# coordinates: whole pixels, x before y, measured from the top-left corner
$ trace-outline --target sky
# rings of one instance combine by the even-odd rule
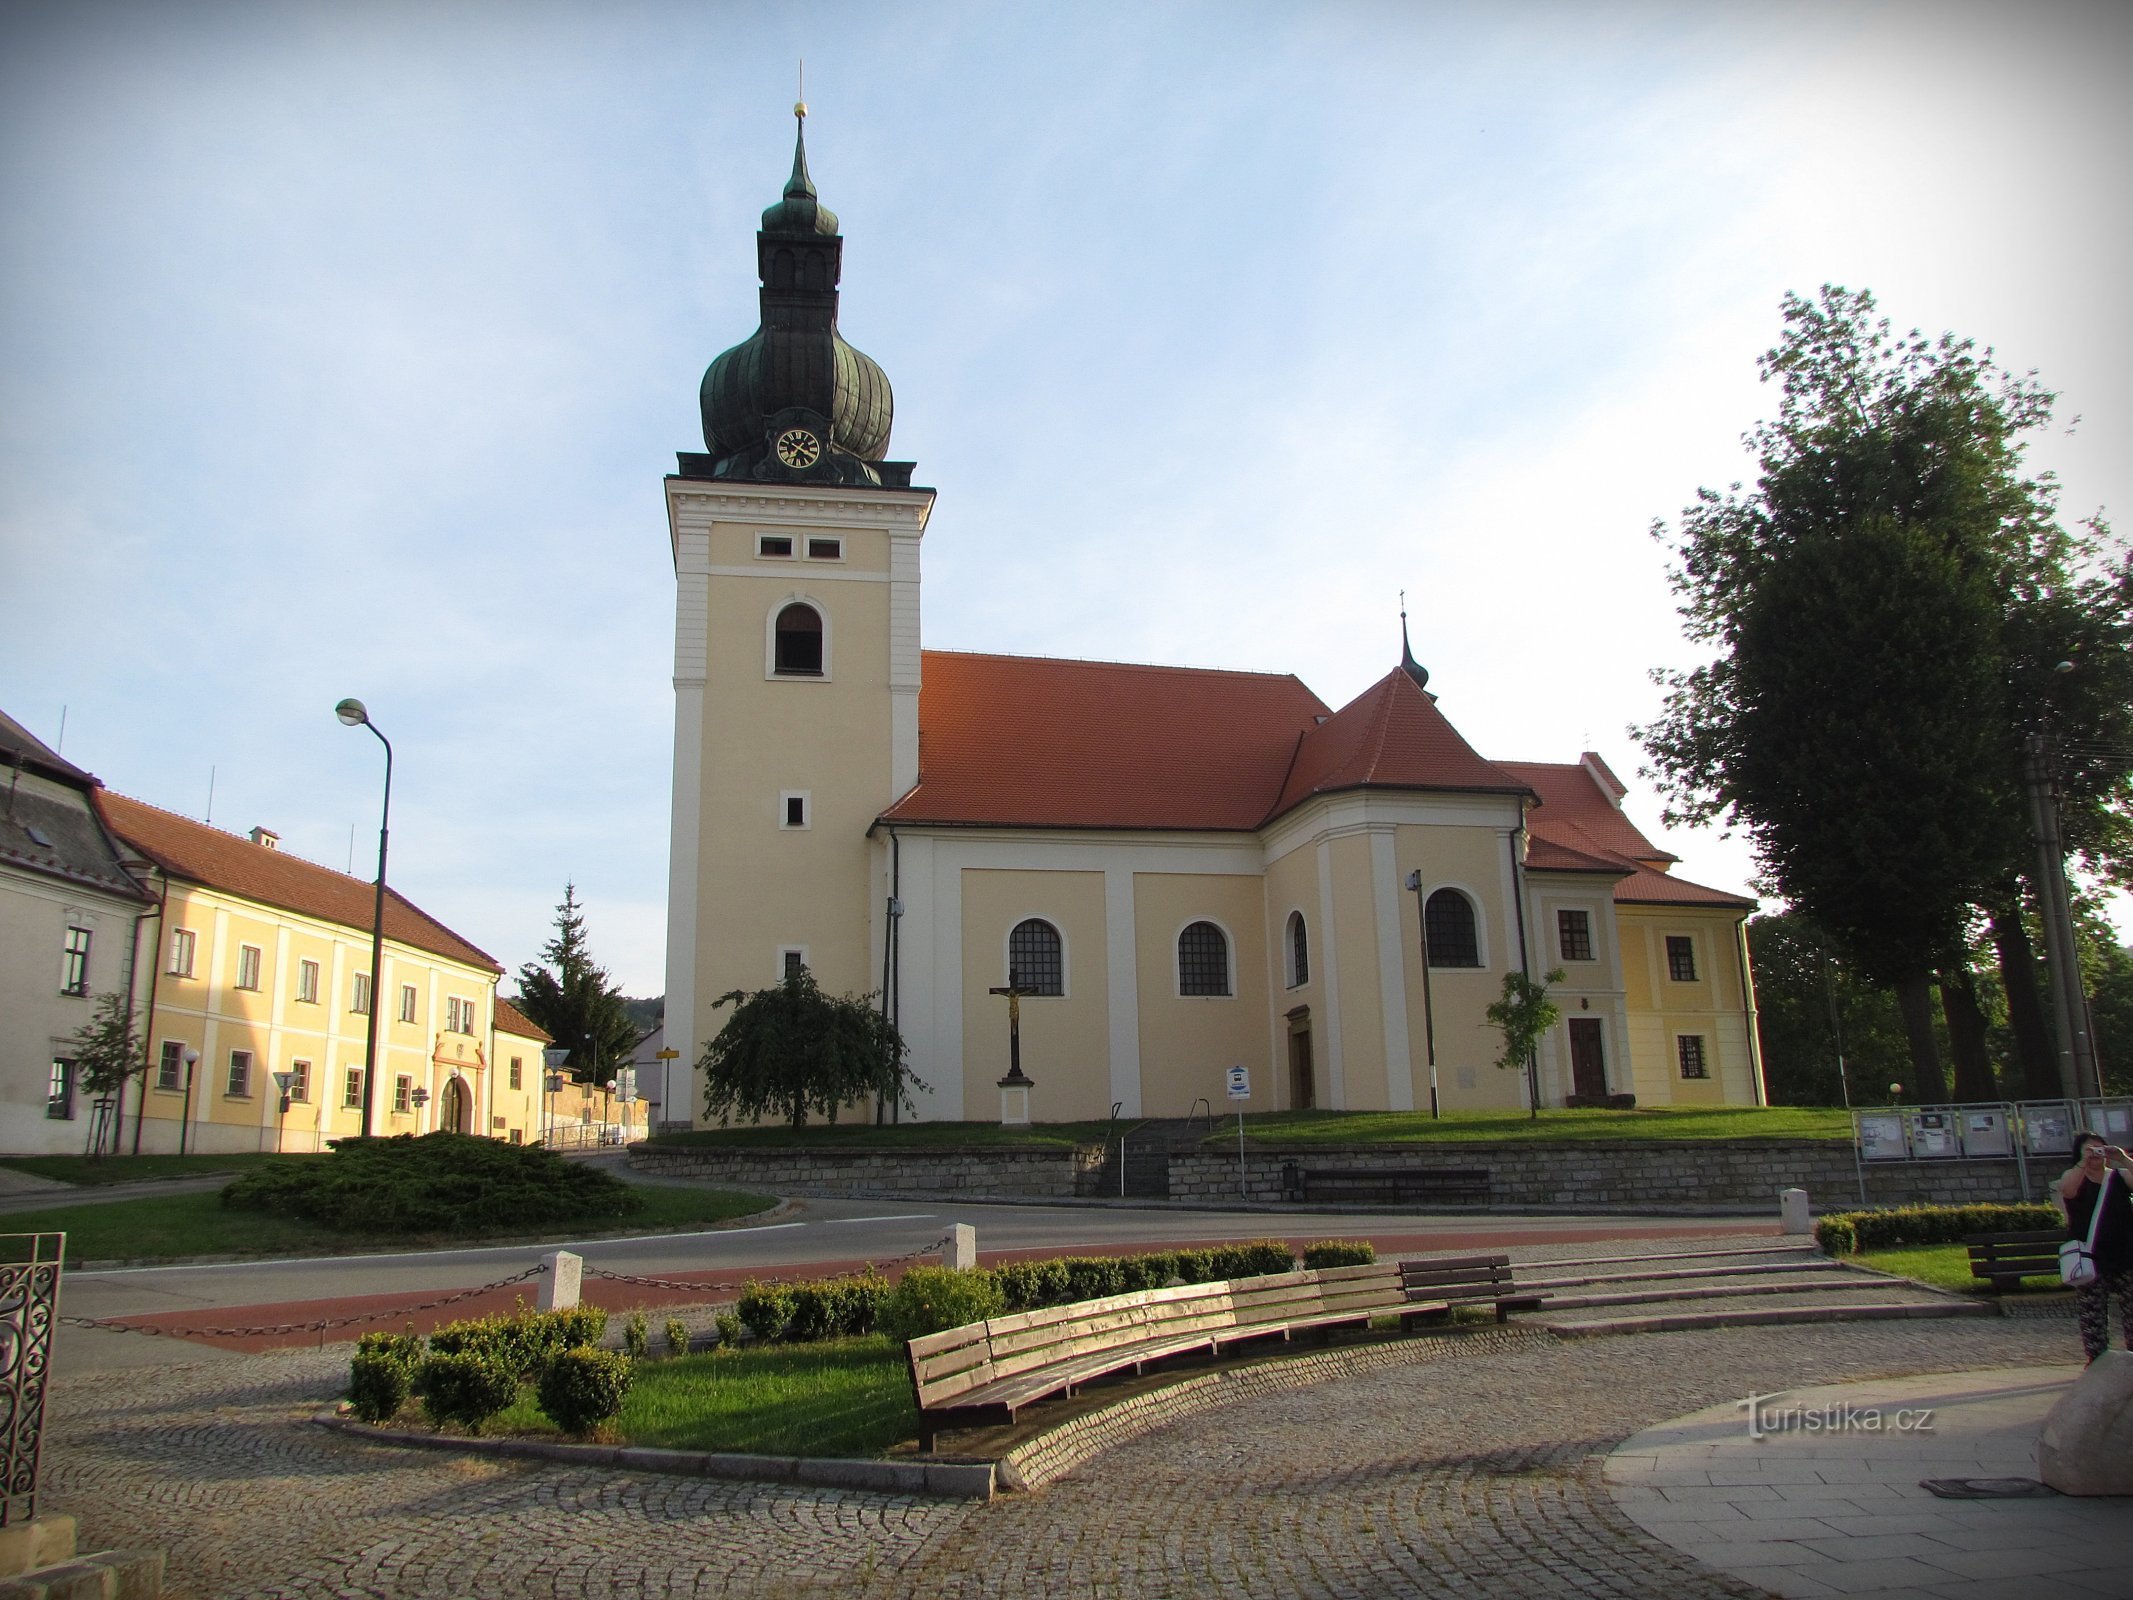
[[[1755,372],[1787,291],[1868,287],[1897,326],[1969,335],[2062,396],[2030,463],[2060,474],[2069,518],[2133,506],[2133,322],[2123,285],[2133,199],[2133,9],[2115,4],[1332,3],[826,4],[0,0],[0,708],[118,790],[368,876],[375,858],[383,751],[332,707],[357,695],[395,746],[390,881],[511,970],[536,957],[568,879],[586,908],[593,952],[633,995],[663,989],[674,587],[661,480],[701,439],[695,392],[706,364],[757,326],[753,231],[787,175],[803,60],[811,172],[846,236],[841,331],[888,370],[897,402],[891,453],[940,495],[923,547],[926,645],[1289,672],[1339,706],[1397,663],[1400,594],[1442,710],[1489,757],[1563,761],[1594,748],[1632,785],[1629,810],[1700,882],[1748,888],[1756,868],[1743,838],[1665,830],[1631,730],[1659,709],[1652,669],[1689,666],[1653,522],[1750,472],[1741,437],[1776,406]]]

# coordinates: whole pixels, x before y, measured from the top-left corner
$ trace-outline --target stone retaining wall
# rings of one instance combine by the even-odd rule
[[[1817,1212],[1848,1209],[1859,1204],[1859,1181],[1849,1143],[1807,1140],[1754,1143],[1638,1140],[1617,1142],[1461,1143],[1440,1145],[1255,1147],[1246,1149],[1241,1191],[1237,1150],[1210,1146],[1170,1157],[1170,1198],[1212,1204],[1235,1200],[1279,1204],[1285,1162],[1316,1170],[1479,1168],[1488,1169],[1497,1208],[1774,1208],[1780,1188],[1806,1188]],[[1090,1190],[1103,1148],[908,1148],[834,1151],[815,1148],[655,1148],[637,1145],[627,1158],[638,1170],[794,1195],[851,1196],[906,1194],[1062,1200]],[[1868,1164],[1865,1170],[1869,1205],[2001,1201],[2022,1198],[2014,1160]],[[2029,1198],[2040,1197],[2063,1163],[2051,1158],[2029,1165]]]

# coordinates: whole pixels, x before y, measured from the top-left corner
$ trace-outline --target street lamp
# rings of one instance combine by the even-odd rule
[[[382,940],[392,764],[392,747],[370,718],[362,701],[351,697],[338,702],[334,713],[344,725],[368,727],[385,748],[386,763],[374,905],[364,1081],[360,1131],[366,1139],[372,1135],[379,1011],[382,989]]]
[[[185,1074],[184,1112],[181,1118],[179,1155],[186,1155],[190,1123],[192,1119],[194,1071],[201,1058],[199,1051],[187,1045],[182,1052]]]

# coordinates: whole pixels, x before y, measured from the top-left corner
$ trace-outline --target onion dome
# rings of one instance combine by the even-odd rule
[[[835,214],[820,203],[808,171],[804,143],[805,105],[797,105],[798,129],[793,169],[780,201],[764,211],[758,239],[761,325],[749,339],[718,356],[704,374],[701,405],[709,477],[866,484],[908,481],[908,464],[888,464],[901,471],[882,471],[894,413],[891,386],[879,365],[843,340],[836,326],[842,243]]]

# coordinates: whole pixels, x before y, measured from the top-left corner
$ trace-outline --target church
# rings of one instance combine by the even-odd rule
[[[1185,1116],[1203,1099],[1220,1112],[1476,1110],[1592,1103],[1755,1105],[1765,1102],[1744,926],[1754,901],[1684,880],[1623,812],[1624,786],[1597,753],[1561,764],[1488,759],[1448,721],[1404,637],[1386,675],[1345,706],[1331,708],[1293,675],[924,649],[921,638],[922,544],[936,492],[913,484],[914,463],[888,459],[893,399],[887,375],[837,328],[842,239],[807,170],[802,120],[791,177],[757,233],[761,326],[710,364],[701,386],[704,450],[682,453],[665,489],[676,581],[675,730],[667,972],[665,1121],[703,1120],[694,1060],[728,1015],[714,1001],[806,969],[831,993],[875,993],[908,1044],[919,1119],[991,1121],[1003,1115],[1012,987],[1032,1119]],[[1560,1013],[1531,1074],[1496,1067],[1502,1040],[1483,1014],[1512,972],[1550,974]]]

